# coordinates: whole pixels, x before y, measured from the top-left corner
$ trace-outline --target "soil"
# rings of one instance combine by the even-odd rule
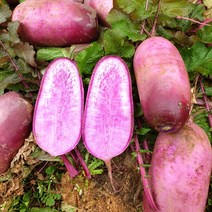
[[[73,179],[69,175],[65,168],[62,171],[61,181],[57,183],[54,192],[61,194],[62,198],[58,205],[56,207],[61,209],[66,212],[82,212],[86,211],[91,212],[99,212],[103,211],[112,212],[138,212],[142,211],[142,190],[140,174],[137,169],[137,163],[133,158],[130,149],[121,155],[113,159],[112,161],[113,177],[114,185],[117,190],[116,192],[113,190],[108,176],[106,167],[105,165],[103,174],[91,176],[93,177],[88,180],[82,173]],[[11,167],[6,174],[0,176],[0,211],[7,212],[12,201],[15,197],[23,195],[28,190],[36,191],[35,181],[38,179],[43,181],[45,178],[44,168],[39,169],[46,163],[35,160],[32,154],[35,151],[36,145],[32,136],[30,136],[26,141],[23,147],[19,151],[11,164]],[[30,203],[30,207],[44,207],[37,202]],[[4,205],[4,209],[2,209],[2,205]],[[25,179],[25,184],[23,183]]]
[[[95,176],[90,180],[86,180],[86,177],[80,176],[72,180],[67,173],[62,177],[60,189],[62,195],[63,203],[74,206],[78,212],[82,212],[86,211],[91,212],[98,212],[102,211],[115,212],[135,212],[142,211],[142,204],[141,206],[142,198],[142,190],[140,176],[136,170],[136,165],[135,161],[132,161],[132,156],[127,152],[116,159],[115,163],[113,163],[113,175],[115,186],[120,191],[114,192],[110,183],[109,178],[107,174],[107,170],[105,170],[104,174]]]

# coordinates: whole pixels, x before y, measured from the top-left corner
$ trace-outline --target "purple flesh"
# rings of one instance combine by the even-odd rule
[[[83,89],[82,80],[79,74],[78,68],[74,62],[66,58],[60,58],[53,61],[47,68],[42,80],[35,107],[33,125],[33,132],[37,143],[42,149],[50,154],[50,155],[55,156],[66,154],[76,147],[79,141],[81,136],[81,128],[83,109],[84,93]]]
[[[97,158],[107,161],[123,152],[128,147],[133,131],[133,113],[132,90],[131,80],[128,68],[124,61],[119,56],[104,56],[97,64],[92,75],[87,95],[84,117],[83,132],[84,143],[88,151]]]

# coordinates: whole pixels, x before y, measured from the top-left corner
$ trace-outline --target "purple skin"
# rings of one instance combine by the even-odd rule
[[[116,190],[112,182],[112,173],[110,161],[113,157],[120,155],[128,146],[132,137],[133,127],[133,112],[132,89],[131,80],[128,68],[125,62],[119,56],[105,56],[96,65],[92,75],[88,90],[85,107],[83,127],[83,137],[84,143],[88,151],[94,156],[105,161],[108,168],[108,173],[114,190]]]
[[[28,0],[18,5],[13,12],[12,21],[19,21],[20,25],[18,31],[18,33],[22,40],[34,45],[41,46],[69,46],[72,44],[78,44],[89,43],[97,39],[98,35],[98,29],[97,16],[96,11],[92,8],[86,5],[76,2],[68,0],[41,0],[37,1],[33,0]]]
[[[77,67],[75,63],[67,58],[60,58],[53,61],[47,68],[42,80],[36,103],[35,108],[33,120],[33,132],[37,143],[40,147],[51,155],[54,156],[64,155],[74,149],[78,143],[81,137],[81,131],[83,111],[84,99],[84,91],[81,78]]]
[[[191,105],[191,95],[189,79],[184,63],[176,47],[169,41],[161,37],[152,37],[141,43],[137,49],[135,54],[133,64],[141,105],[146,119],[150,125],[158,131],[169,132],[176,132],[183,126],[188,119]]]
[[[203,212],[205,208],[210,182],[210,178],[212,166],[212,154],[210,141],[203,129],[191,121],[190,121],[178,132],[169,134],[161,132],[157,137],[152,157],[151,165],[149,172],[150,177],[149,180],[151,190],[160,212],[174,211],[181,212],[195,212],[193,211]],[[150,209],[145,196],[144,199],[144,212],[153,212],[154,210]]]
[[[107,16],[113,7],[113,0],[85,0],[84,3],[85,4],[90,6],[96,10],[99,18],[103,24],[103,25],[108,26],[109,26],[109,25],[107,21]]]
[[[8,92],[1,96],[0,97],[0,174],[4,173],[9,167],[11,161],[30,133],[33,109],[32,105],[28,102],[16,92]]]

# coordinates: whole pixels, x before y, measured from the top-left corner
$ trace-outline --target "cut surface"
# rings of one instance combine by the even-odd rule
[[[133,114],[132,91],[131,81],[128,68],[124,61],[120,58],[115,56],[106,56],[99,61],[94,70],[88,90],[88,91],[85,109],[83,131],[84,142],[86,147],[91,154],[103,160],[108,160],[122,153],[127,147],[132,136],[133,122]]]
[[[83,95],[84,95],[81,76],[79,76],[79,72],[74,62],[73,62],[68,59],[64,58],[60,58],[52,62],[47,69],[43,77],[41,87],[38,96],[35,108],[33,124],[33,130],[36,141],[39,146],[53,156],[62,155],[72,150],[77,144],[80,138],[81,134],[81,128],[83,105]]]

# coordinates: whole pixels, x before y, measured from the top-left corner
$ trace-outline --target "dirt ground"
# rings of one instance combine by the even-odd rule
[[[127,152],[116,160],[113,164],[113,175],[115,187],[120,191],[114,192],[111,186],[106,169],[103,175],[94,176],[91,180],[87,181],[86,179],[81,176],[71,180],[67,172],[62,178],[60,190],[62,195],[63,202],[69,205],[71,205],[77,208],[79,212],[85,212],[83,211],[94,212],[99,212],[103,211],[114,212],[135,212],[142,211],[142,190],[140,176],[136,170],[136,166],[135,161],[132,161],[132,156]]]
[[[140,175],[137,170],[137,166],[136,161],[132,159],[131,153],[129,150],[120,156],[115,158],[112,162],[114,186],[119,191],[114,192],[110,183],[106,167],[103,174],[95,175],[89,180],[81,174],[73,179],[71,179],[68,173],[64,171],[61,180],[54,190],[62,196],[61,201],[62,206],[66,205],[74,207],[72,211],[82,212],[86,211],[91,212],[99,212],[103,211],[112,212],[138,212],[142,211],[142,189]],[[37,172],[36,170],[40,161],[35,160],[30,154],[35,150],[36,146],[32,137],[29,137],[14,159],[11,165],[11,169],[4,175],[0,175],[0,205],[4,204],[4,210],[0,206],[0,211],[7,212],[11,202],[16,196],[23,195],[28,189],[37,189],[33,187],[33,182],[38,178],[42,178],[42,174]],[[31,173],[31,178],[29,181],[27,188],[23,183],[24,179],[30,174]],[[30,204],[30,207],[39,207],[38,202]],[[62,211],[69,212],[70,210],[63,209]]]

